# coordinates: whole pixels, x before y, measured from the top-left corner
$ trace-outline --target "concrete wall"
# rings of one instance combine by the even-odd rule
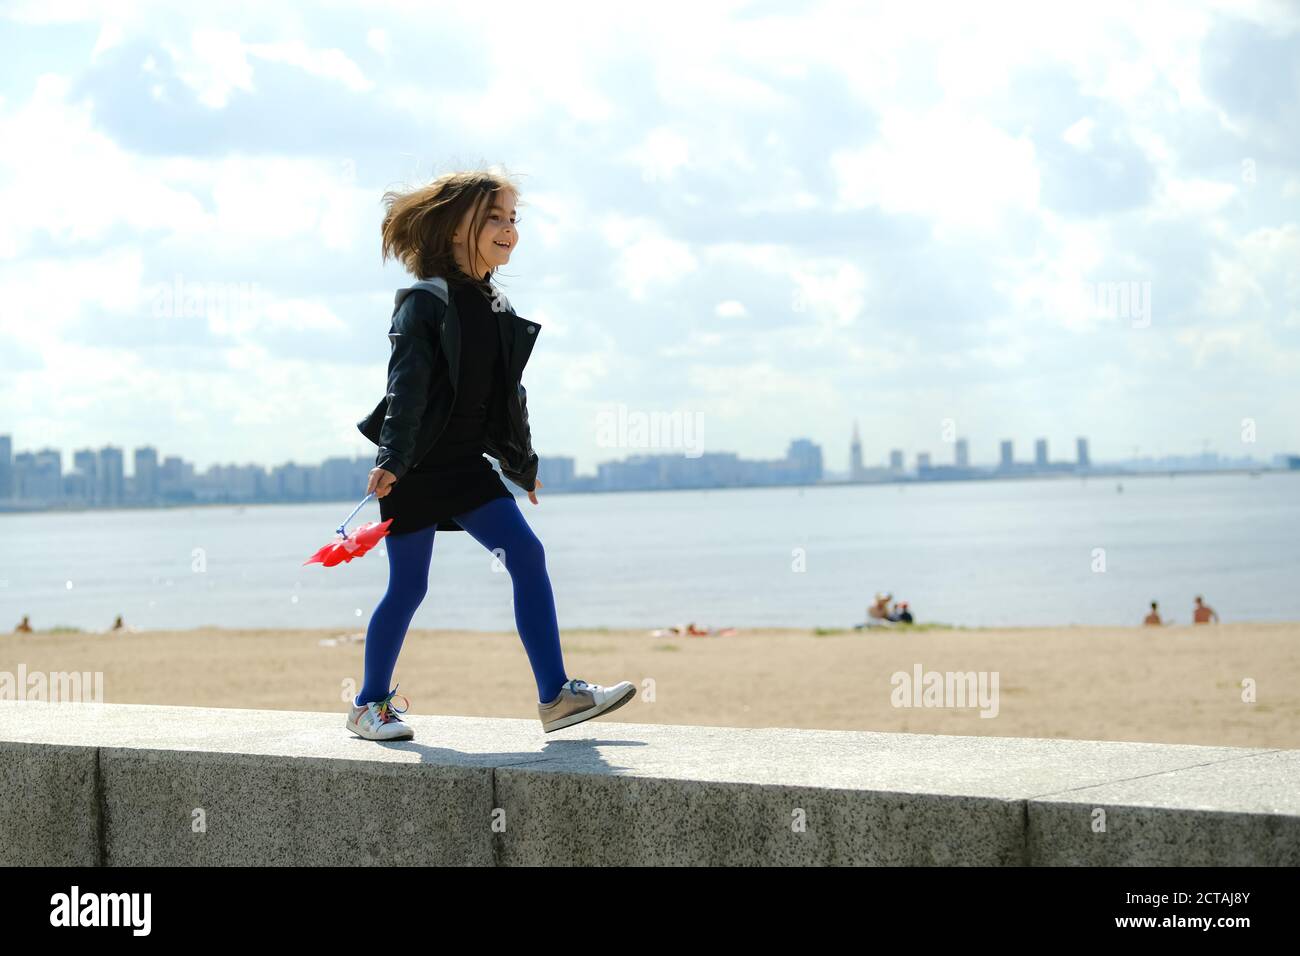
[[[1032,739],[631,724],[598,719],[545,736],[536,720],[414,716],[415,741],[382,744],[359,739],[344,729],[344,714],[276,711],[0,701],[0,865],[720,864],[835,865],[1300,865],[1300,751]]]

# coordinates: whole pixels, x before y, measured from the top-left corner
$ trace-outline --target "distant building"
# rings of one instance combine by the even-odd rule
[[[309,466],[288,462],[270,469],[270,482],[276,496],[288,500],[308,500],[313,497],[312,476],[313,469]]]
[[[1013,448],[1013,442],[1010,440],[1003,440],[1000,444],[1000,466],[1003,470],[1012,468],[1014,463]]]
[[[74,452],[73,465],[74,469],[67,484],[69,497],[78,498],[90,505],[99,503],[99,461],[97,453],[92,449],[83,449]]]
[[[334,456],[324,460],[317,469],[315,489],[317,497],[336,499],[344,499],[360,489],[364,492],[365,482],[356,481],[354,460],[343,456]],[[247,500],[256,497],[261,470],[253,466],[231,467],[228,473],[225,489],[229,497]]]
[[[542,482],[544,487],[554,490],[574,485],[576,460],[570,456],[540,456],[537,477]]]
[[[807,439],[795,439],[790,442],[785,459],[790,463],[790,477],[799,482],[814,483],[821,481],[823,476],[823,461],[821,447]]]
[[[701,454],[697,457],[687,457],[681,454],[636,455],[620,460],[598,463],[595,480],[590,483],[590,490],[611,491],[681,488],[702,488],[817,483],[823,480],[823,461],[821,447],[806,439],[798,439],[791,442],[784,458],[772,460],[741,459],[735,452]]]
[[[1086,437],[1079,437],[1076,442],[1077,450],[1077,463],[1079,467],[1084,468],[1090,467],[1090,462],[1088,440]]]
[[[192,498],[194,494],[193,490],[194,468],[192,463],[186,462],[178,456],[168,456],[163,459],[159,474],[159,491],[162,496],[170,500],[186,500]],[[263,492],[269,495],[272,494],[269,481]]]
[[[0,435],[0,499],[7,499],[15,496],[12,445],[12,439],[10,435]]]
[[[156,449],[150,446],[145,446],[135,449],[134,454],[133,496],[137,501],[146,502],[154,500],[158,492],[158,459]]]
[[[1035,441],[1035,465],[1042,469],[1048,466],[1048,444],[1046,438],[1040,438]]]
[[[44,448],[35,453],[35,468],[38,491],[36,496],[51,500],[57,500],[63,497],[62,455],[58,449]]]
[[[889,470],[895,472],[902,472],[904,468],[904,451],[895,449],[890,451],[889,456]]]
[[[851,481],[861,480],[864,468],[863,464],[861,443],[857,421],[855,419],[853,429],[850,451],[849,477]]]
[[[121,449],[113,446],[105,446],[98,451],[98,483],[97,494],[99,503],[107,505],[120,505],[125,497],[124,457]]]
[[[955,455],[955,465],[960,468],[965,468],[969,466],[968,442],[964,437],[956,440]]]
[[[14,456],[15,497],[45,502],[56,502],[63,497],[60,453],[56,450],[47,448],[34,453],[22,452]]]
[[[923,452],[917,454],[917,472],[923,472],[931,470],[931,457],[929,453]]]

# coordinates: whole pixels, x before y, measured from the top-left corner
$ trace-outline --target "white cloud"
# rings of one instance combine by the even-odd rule
[[[1241,192],[1237,183],[1197,178],[1179,178],[1165,177],[1158,183],[1153,201],[1145,212],[1149,220],[1170,219],[1186,220],[1208,218],[1220,213]]]
[[[1071,125],[1062,133],[1062,140],[1082,150],[1092,150],[1092,135],[1096,125],[1095,121],[1090,117],[1083,117]]]
[[[315,76],[335,81],[352,92],[364,92],[374,88],[374,84],[351,58],[337,48],[314,48],[297,39],[276,42],[248,43],[234,30],[202,27],[192,31],[185,46],[165,39],[162,44],[171,56],[176,74],[195,94],[199,102],[212,109],[225,108],[236,89],[251,94],[255,92],[255,70],[250,58],[293,66]],[[371,31],[372,46],[376,38],[375,31]]]
[[[366,36],[368,46],[377,53],[386,58],[388,57],[391,49],[391,43],[388,31],[381,28],[376,27],[368,30]]]
[[[807,423],[804,410],[809,407],[835,407],[839,400],[837,387],[828,379],[809,375],[803,370],[762,360],[738,365],[714,364],[696,361],[690,365],[688,382],[707,402],[707,418],[728,421],[743,419],[755,420],[755,409],[762,408],[760,432],[766,436],[764,453],[775,451],[778,444],[782,452],[789,438],[801,434]],[[727,450],[734,447],[724,431],[712,430],[709,451]]]
[[[75,340],[77,326],[87,315],[102,323],[121,323],[141,314],[144,264],[140,249],[116,248],[88,256],[63,256],[56,258],[27,258],[21,262],[11,261],[0,266],[0,323],[6,333],[46,354],[60,352],[67,343]],[[66,381],[78,387],[85,378],[75,374]]]
[[[1027,139],[1007,135],[988,121],[942,107],[922,115],[893,111],[882,117],[880,138],[856,149],[835,151],[830,161],[837,180],[839,203],[848,208],[874,207],[890,214],[921,215],[932,221],[938,228],[981,229],[993,226],[1010,211],[1035,209],[1038,201],[1039,179],[1034,147]]]
[[[294,66],[312,75],[334,80],[354,92],[361,92],[373,89],[375,85],[352,59],[338,49],[318,49],[310,47],[300,41],[295,40],[286,42],[249,44],[245,47],[248,53],[265,60]]]
[[[1212,258],[1212,273],[1199,305],[1207,315],[1219,320],[1254,321],[1285,327],[1300,325],[1300,275],[1295,267],[1300,261],[1300,225],[1289,223],[1280,227],[1268,227],[1255,230],[1237,239],[1228,255],[1215,254]],[[1300,355],[1300,342],[1290,347]],[[1274,348],[1285,348],[1279,341]]]
[[[247,51],[238,34],[234,30],[210,29],[195,30],[189,38],[188,48],[182,48],[169,40],[162,43],[172,58],[174,68],[179,79],[194,92],[199,102],[212,109],[224,108],[233,92],[237,90],[253,93],[253,69],[247,58]]]
[[[861,269],[849,263],[840,261],[808,261],[794,253],[789,273],[795,289],[790,306],[795,313],[807,312],[812,319],[806,342],[811,347],[820,347],[829,341],[842,339],[861,313],[866,299],[868,279]]]
[[[608,353],[601,351],[590,351],[575,353],[565,353],[563,365],[563,374],[558,381],[559,386],[567,393],[578,395],[586,392],[607,379],[610,373],[610,362]]]
[[[690,157],[690,144],[687,137],[670,128],[660,127],[648,131],[642,141],[624,153],[625,160],[641,169],[643,180],[652,183],[666,183],[671,181],[679,168],[687,164]]]
[[[606,220],[600,224],[601,233],[615,252],[613,267],[613,277],[619,288],[635,300],[644,300],[653,286],[673,285],[684,275],[694,272],[698,267],[689,245],[665,234],[654,220],[619,217]]]
[[[0,152],[0,205],[5,211],[0,220],[0,256],[18,256],[41,234],[62,242],[94,240],[121,226],[141,235],[168,228],[199,213],[199,204],[195,197],[160,180],[153,165],[130,154],[94,126],[89,104],[67,102],[71,79],[53,73],[38,77],[31,98],[16,111],[0,113],[0,142],[23,145]]]
[[[38,79],[31,99],[14,112],[0,111],[0,141],[25,144],[0,154],[0,255],[19,256],[43,235],[60,242],[93,242],[121,230],[151,243],[167,236],[204,236],[212,251],[242,251],[250,240],[268,242],[310,237],[329,250],[352,250],[373,233],[380,209],[374,192],[358,185],[334,159],[238,156],[203,160],[138,156],[124,149],[98,128],[88,102],[69,103],[70,78],[48,73]]]

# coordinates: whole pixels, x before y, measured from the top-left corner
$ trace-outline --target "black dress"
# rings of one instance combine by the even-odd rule
[[[413,532],[437,524],[439,530],[465,530],[452,518],[497,498],[514,497],[485,455],[484,441],[490,416],[501,413],[505,374],[497,315],[491,308],[492,287],[485,282],[476,284],[467,280],[449,283],[461,326],[461,348],[458,389],[452,414],[444,431],[424,458],[394,483],[388,494],[379,499],[381,520],[393,519],[388,532],[390,536]]]

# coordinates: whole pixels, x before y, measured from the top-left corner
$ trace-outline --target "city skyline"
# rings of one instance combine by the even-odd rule
[[[988,465],[970,457],[967,438],[953,437],[949,462],[919,449],[909,466],[903,449],[889,449],[882,466],[864,462],[857,425],[848,447],[848,468],[842,472],[825,465],[821,446],[805,438],[792,439],[781,459],[743,459],[737,452],[640,449],[599,463],[594,473],[579,473],[571,456],[542,456],[538,476],[550,492],[610,491],[704,487],[742,487],[758,485],[866,483],[903,480],[936,481],[1044,476],[1130,474],[1150,470],[1189,471],[1286,469],[1300,471],[1300,455],[1277,455],[1269,462],[1245,455],[1233,458],[1213,453],[1142,460],[1098,461],[1091,458],[1088,436],[1076,437],[1073,459],[1051,459],[1047,441],[1035,438],[1033,459],[1014,457],[1014,440],[1001,440],[997,462]],[[373,466],[373,455],[332,456],[317,462],[286,461],[268,465],[253,462],[213,464],[201,470],[178,454],[160,458],[156,446],[138,446],[131,453],[132,472],[127,473],[124,448],[112,444],[72,450],[72,470],[63,471],[63,449],[49,447],[14,451],[11,435],[0,434],[0,505],[5,510],[66,505],[108,506],[177,504],[203,502],[343,500],[355,496]]]
[[[974,441],[964,433],[953,438],[928,440],[919,438],[901,447],[878,443],[872,446],[878,453],[879,463],[887,467],[895,467],[889,456],[901,451],[904,461],[914,460],[916,453],[929,454],[937,462],[949,446],[956,459],[948,464],[979,466],[1003,460],[1002,446],[1009,442],[1012,446],[1031,449],[1030,454],[1016,460],[1038,460],[1038,443],[1050,449],[1069,447],[1069,459],[1078,460],[1078,441],[1087,443],[1088,458],[1107,463],[1145,459],[1181,458],[1214,454],[1229,460],[1246,459],[1272,461],[1300,454],[1300,447],[1265,450],[1252,440],[1244,439],[1229,448],[1215,447],[1203,438],[1195,450],[1188,445],[1141,455],[1141,446],[1134,446],[1100,457],[1093,453],[1094,445],[1090,435],[1077,434],[1064,441],[1039,434],[1028,438],[1021,436]],[[289,455],[276,462],[232,458],[205,461],[182,455],[183,459],[200,471],[214,467],[240,467],[254,465],[267,468],[309,460]],[[363,440],[346,443],[349,447],[327,457],[352,457],[373,454],[371,442]],[[653,454],[674,453],[675,446],[649,444],[640,446],[630,443],[623,449],[631,453],[638,451]],[[860,440],[858,422],[854,418],[850,437],[845,443],[847,468],[852,469],[853,443]],[[109,447],[123,451],[133,446],[127,442],[110,442],[105,444],[90,443],[72,453]],[[737,447],[710,448],[711,452],[745,454]],[[8,439],[10,447],[17,448],[12,432],[0,432],[0,441]],[[158,449],[157,443],[135,443],[134,449]],[[566,453],[549,456],[579,462],[578,456]],[[989,451],[987,457],[969,455],[972,447]],[[48,443],[39,449],[29,443],[24,450],[39,451],[55,447]],[[936,435],[953,428],[950,423],[933,430]],[[873,468],[872,458],[864,451],[863,464]],[[613,459],[597,454],[594,465]],[[814,441],[805,433],[799,440]],[[959,460],[964,453],[967,457],[965,462]],[[1053,460],[1067,460],[1059,455]],[[667,417],[678,413],[662,413]],[[821,447],[827,443],[813,442]]]

